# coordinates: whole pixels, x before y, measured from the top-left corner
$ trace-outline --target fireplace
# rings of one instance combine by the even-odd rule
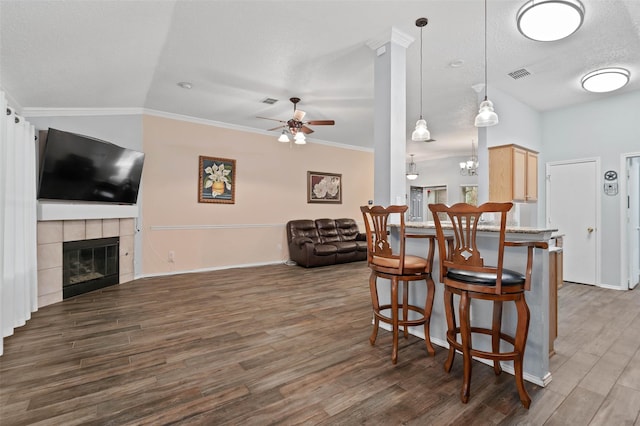
[[[63,278],[63,300],[80,294],[92,291],[119,283],[119,237],[111,237],[85,240],[63,242],[63,262],[62,266]]]

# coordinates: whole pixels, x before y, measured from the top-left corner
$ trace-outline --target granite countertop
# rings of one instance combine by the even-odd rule
[[[506,233],[536,234],[545,233],[549,233],[559,231],[555,228],[537,228],[533,227],[509,226],[506,227]],[[433,221],[427,222],[405,222],[405,227],[408,229],[412,228],[435,229],[435,225]],[[499,226],[488,222],[485,224],[478,224],[478,231],[491,232],[499,232]],[[446,229],[452,229],[452,225],[446,222],[442,222],[443,228]],[[398,226],[397,224],[390,226]]]

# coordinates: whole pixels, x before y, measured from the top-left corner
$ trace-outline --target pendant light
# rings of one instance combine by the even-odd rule
[[[494,112],[493,103],[488,99],[487,92],[487,0],[485,0],[484,3],[484,88],[485,94],[483,102],[481,102],[478,113],[475,119],[474,127],[486,127],[493,126],[498,124],[498,115]]]
[[[411,161],[409,165],[407,170],[406,177],[409,180],[413,180],[417,179],[419,175],[416,169],[416,165],[413,160],[414,154],[411,154]]]
[[[415,23],[420,29],[420,35],[421,39],[420,44],[420,117],[416,124],[415,129],[412,134],[412,141],[426,141],[430,139],[430,133],[427,127],[426,120],[423,119],[423,29],[428,23],[428,19],[423,17],[424,18],[418,18]]]

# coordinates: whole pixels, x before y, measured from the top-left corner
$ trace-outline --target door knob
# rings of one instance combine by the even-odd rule
[[[592,227],[588,227],[587,230],[590,234],[591,233],[594,231],[594,228]]]

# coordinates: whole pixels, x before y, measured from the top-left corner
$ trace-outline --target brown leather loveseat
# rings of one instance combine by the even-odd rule
[[[360,232],[355,220],[346,218],[339,219],[293,220],[287,223],[287,235],[290,258],[299,265],[305,267],[315,267],[355,261],[366,260],[367,254],[366,234]]]

